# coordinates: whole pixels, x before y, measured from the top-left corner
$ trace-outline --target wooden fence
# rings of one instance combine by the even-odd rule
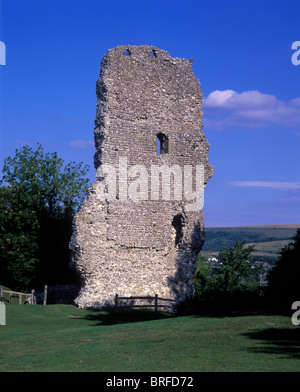
[[[8,304],[12,304],[12,299],[15,298],[19,298],[19,304],[22,304],[22,297],[25,296],[25,297],[30,294],[31,294],[31,297],[33,300],[34,292],[34,290],[31,291],[31,293],[25,293],[8,290],[4,290],[1,286],[0,288],[0,298],[1,302],[2,300],[8,303]],[[5,298],[3,294],[5,293],[9,294],[9,299]],[[33,303],[33,301],[32,299],[32,303]]]
[[[21,306],[22,302],[22,297],[25,296],[31,295],[31,304],[34,304],[35,302],[34,300],[35,296],[34,297],[35,290],[33,289],[32,288],[31,293],[25,293],[8,290],[4,290],[1,286],[0,289],[0,301],[2,301],[2,300],[6,302],[10,305],[12,304],[12,300],[13,298],[17,298],[19,299],[19,303]],[[44,294],[43,305],[46,305],[47,301],[47,285],[45,285],[44,290]],[[5,293],[9,294],[9,299],[6,298],[2,295]]]
[[[173,302],[173,303],[177,302],[173,299],[162,298],[158,297],[158,294],[155,294],[155,296],[144,296],[132,297],[134,296],[128,297],[120,297],[117,293],[115,296],[115,309],[122,308],[154,308],[156,313],[158,312],[158,308],[162,307],[166,308],[167,307],[171,307],[171,305],[161,304],[160,305],[159,301]],[[128,301],[143,300],[150,301],[154,301],[154,304],[144,304],[138,305],[134,303],[130,304],[120,304],[120,302],[118,302],[123,300]]]
[[[164,298],[158,297],[158,293],[154,296],[120,297],[117,293],[115,296],[115,311],[119,308],[154,308],[156,313],[158,312],[158,308],[165,308],[172,307],[172,305],[158,303],[162,301],[175,303],[176,301],[173,299]],[[33,288],[30,293],[25,293],[8,290],[4,290],[1,286],[0,289],[0,301],[3,300],[9,304],[12,304],[12,298],[19,298],[19,304],[22,304],[22,297],[25,296],[31,295],[31,304],[35,303],[34,299],[35,297],[35,291]],[[154,301],[154,304],[149,303],[147,304],[143,304],[139,305],[134,303],[128,304],[123,304],[119,301],[125,301],[132,301],[139,300],[150,301],[150,302]],[[48,288],[46,284],[44,288],[43,305],[45,306],[47,302],[47,290]],[[2,295],[5,293],[9,294],[9,300]]]

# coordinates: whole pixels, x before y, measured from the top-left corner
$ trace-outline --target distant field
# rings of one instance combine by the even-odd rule
[[[300,223],[298,224],[288,224],[270,225],[265,225],[247,226],[239,226],[241,227],[254,228],[260,228],[258,229],[264,228],[268,229],[269,228],[274,228],[278,229],[283,228],[297,230],[295,229],[300,228]],[[239,227],[238,225],[236,228],[240,228]]]
[[[289,240],[279,240],[277,241],[268,241],[264,242],[252,243],[246,244],[249,245],[254,245],[255,247],[254,255],[257,254],[269,256],[273,256],[274,254],[278,254],[279,251],[291,241]]]
[[[272,237],[290,239],[295,233],[297,228],[300,228],[300,224],[296,225],[271,225],[254,226],[220,227],[205,227],[206,232],[217,232],[222,231],[220,232],[237,233],[241,232],[249,234],[247,235],[252,235],[256,233],[260,234],[261,236]]]
[[[232,247],[237,240],[246,242],[247,244],[255,246],[255,250],[254,255],[258,256],[277,257],[280,250],[291,241],[291,237],[295,235],[297,229],[300,225],[295,224],[273,225],[252,226],[230,227],[206,227],[206,239],[203,247],[202,252],[209,256],[217,256],[221,248],[225,247],[227,248]]]

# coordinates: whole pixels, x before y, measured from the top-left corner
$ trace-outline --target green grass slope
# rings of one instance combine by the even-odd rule
[[[290,372],[300,370],[300,329],[292,325],[290,318],[281,316],[255,316],[215,318],[211,317],[169,317],[161,315],[158,319],[152,311],[136,311],[114,314],[104,312],[80,309],[67,305],[12,305],[6,306],[7,316],[7,326],[0,326],[0,372],[37,372],[41,371],[54,372],[84,372],[105,371],[112,372],[121,371],[125,372],[156,371],[162,372],[217,371],[285,371]]]

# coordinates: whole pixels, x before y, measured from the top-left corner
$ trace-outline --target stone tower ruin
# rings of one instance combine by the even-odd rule
[[[204,221],[201,207],[197,203],[197,187],[201,181],[204,186],[213,174],[213,169],[208,160],[209,145],[202,130],[202,94],[199,81],[194,76],[191,63],[187,59],[172,58],[167,52],[152,46],[119,46],[109,50],[102,60],[100,76],[96,84],[97,106],[94,134],[96,152],[94,157],[97,179],[92,185],[88,197],[75,217],[73,234],[70,245],[72,255],[70,264],[80,274],[82,286],[75,303],[80,307],[100,307],[113,304],[115,296],[152,296],[157,293],[161,297],[174,299],[178,302],[193,295],[193,277],[196,257],[204,242]],[[194,195],[196,200],[186,197],[187,193]],[[193,192],[188,188],[188,184],[192,185]]]

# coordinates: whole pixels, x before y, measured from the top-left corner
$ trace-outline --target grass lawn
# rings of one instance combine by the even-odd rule
[[[300,327],[293,326],[289,317],[266,315],[230,317],[200,317],[196,316],[174,317],[163,315],[156,317],[152,311],[131,311],[112,314],[106,312],[80,309],[67,305],[11,305],[6,307],[6,326],[0,326],[0,372],[19,371],[56,371],[73,372],[88,371],[128,372],[151,371],[156,372],[247,371],[291,372],[300,370]]]

